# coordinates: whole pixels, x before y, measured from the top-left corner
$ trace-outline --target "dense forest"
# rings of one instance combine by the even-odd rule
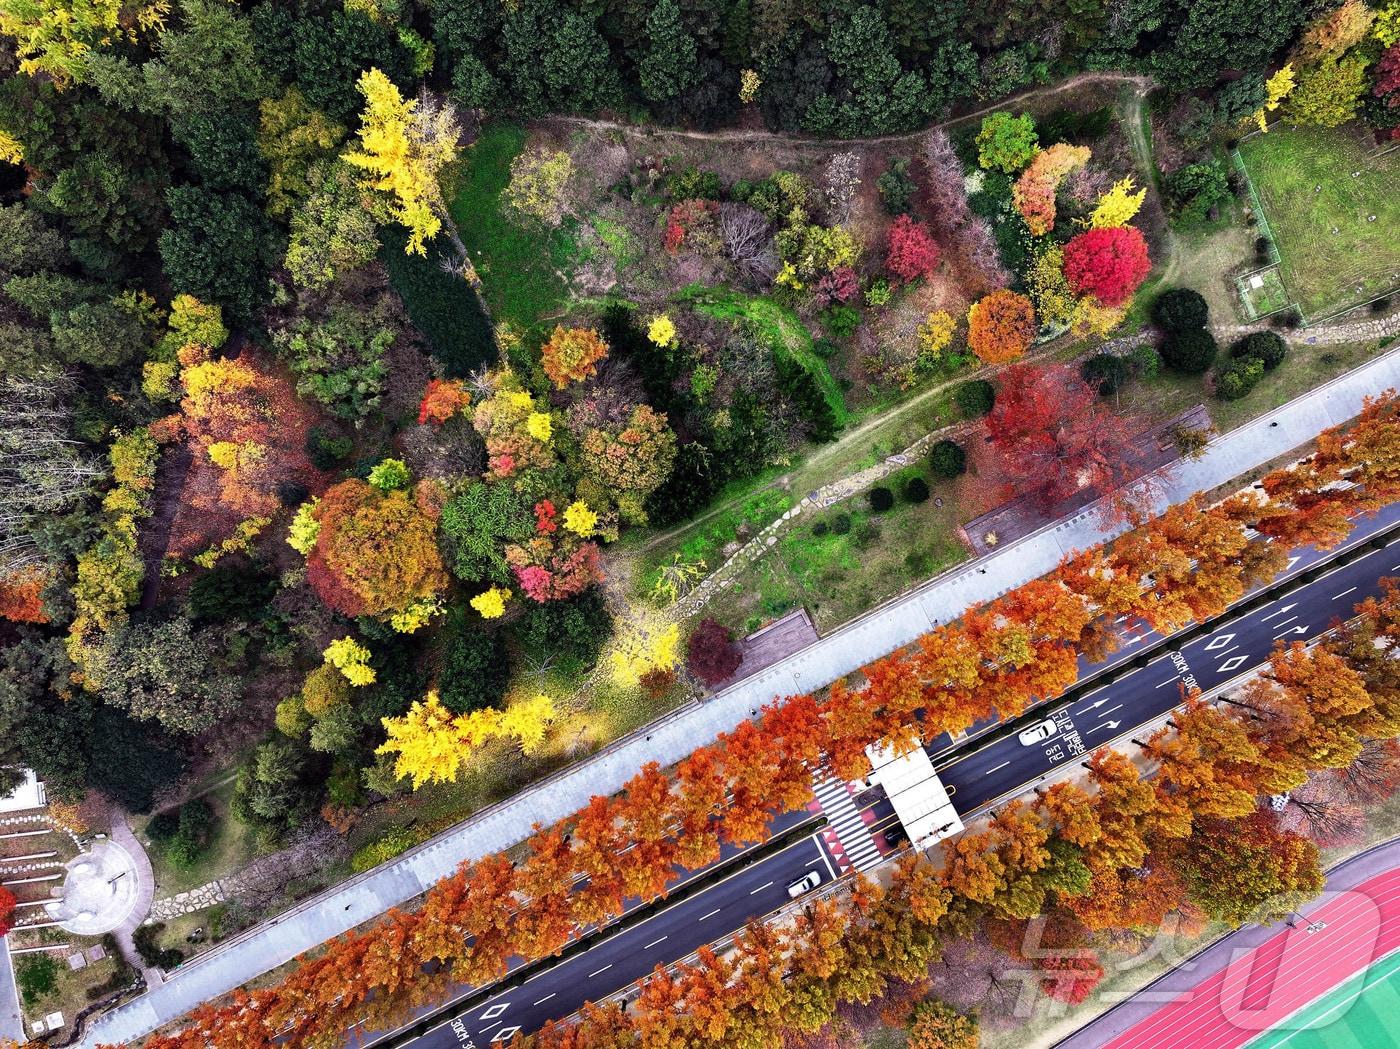
[[[760,0],[640,3],[470,0],[227,3],[222,0],[0,0],[0,378],[1,766],[32,765],[62,800],[96,788],[139,812],[196,760],[241,764],[235,810],[275,841],[326,803],[327,819],[397,787],[392,754],[422,743],[423,717],[473,717],[472,737],[536,744],[552,710],[537,694],[506,708],[508,650],[590,666],[612,626],[599,590],[598,547],[631,525],[671,523],[696,513],[727,478],[792,450],[781,441],[828,440],[844,421],[841,395],[810,336],[736,380],[725,361],[753,364],[757,335],[787,318],[746,295],[692,296],[678,322],[612,302],[579,324],[518,325],[499,341],[480,305],[440,186],[463,175],[461,153],[494,118],[583,113],[701,128],[738,125],[838,137],[905,131],[1086,69],[1140,72],[1191,103],[1201,128],[1231,127],[1277,107],[1273,64],[1306,23],[1294,106],[1324,94],[1384,131],[1399,122],[1395,3],[1377,13],[1353,2],[1328,15],[1302,0],[823,4]],[[785,171],[722,186],[706,172],[671,171],[626,193],[666,204],[665,251],[711,244],[733,283],[847,304],[860,288],[872,309],[932,273],[940,259],[905,166],[881,179],[880,197],[894,218],[880,274],[855,273],[856,245],[839,214],[836,159],[823,187]],[[971,199],[1027,215],[1027,230],[1044,238],[1055,224],[1054,191],[1089,154],[1004,116],[977,139],[938,140],[918,171],[943,163],[956,205],[967,210],[960,164],[981,162]],[[1148,270],[1131,186],[1079,178],[1074,217],[1101,227],[1075,239],[1061,217],[1074,295],[1096,307],[1121,307]],[[548,225],[559,154],[531,151],[511,181],[519,209]],[[622,645],[622,674],[665,690],[679,639],[671,629]],[[1036,332],[1028,299],[1001,290],[973,320],[973,349],[982,329],[1014,329],[1014,357]],[[385,754],[383,721],[403,717],[432,684],[435,707],[417,707]],[[1130,272],[1109,289],[1099,269],[1131,248]],[[947,312],[919,338],[940,350],[954,326]],[[1008,280],[988,242],[990,288]],[[840,305],[827,318],[833,331],[857,310]]]

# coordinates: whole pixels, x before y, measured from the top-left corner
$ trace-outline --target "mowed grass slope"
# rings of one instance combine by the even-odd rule
[[[1282,276],[1290,294],[1308,317],[1317,317],[1347,305],[1361,303],[1396,286],[1400,272],[1400,191],[1400,150],[1375,158],[1368,156],[1353,128],[1324,129],[1275,127],[1266,134],[1252,136],[1240,144],[1240,151],[1282,255]]]

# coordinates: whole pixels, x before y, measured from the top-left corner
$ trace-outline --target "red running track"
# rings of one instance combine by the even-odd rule
[[[1321,906],[1310,911],[1308,921],[1326,921],[1326,929],[1310,935],[1303,921],[1294,929],[1286,929],[1253,949],[1241,949],[1226,968],[1172,999],[1160,1009],[1107,1044],[1103,1049],[1236,1049],[1400,945],[1400,873],[1399,869],[1377,876],[1349,890],[1329,895]]]

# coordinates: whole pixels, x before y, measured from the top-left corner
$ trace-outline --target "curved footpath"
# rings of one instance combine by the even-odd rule
[[[550,825],[584,807],[593,795],[613,795],[650,760],[667,767],[747,719],[777,697],[814,691],[915,640],[934,626],[958,618],[967,609],[1053,570],[1067,554],[1101,543],[1127,529],[1123,524],[1105,532],[1097,504],[1093,505],[889,601],[764,670],[700,702],[691,703],[470,818],[393,861],[339,884],[179,967],[164,983],[97,1020],[83,1037],[83,1047],[137,1042],[160,1026],[384,912],[413,899],[463,864],[507,849],[526,839],[535,823]],[[1286,454],[1324,430],[1354,418],[1366,398],[1400,386],[1399,347],[1214,440],[1198,460],[1181,462],[1154,501],[1155,513],[1198,492],[1209,491]]]
[[[1268,927],[1249,926],[1223,937],[1175,969],[1147,985],[1133,997],[1054,1045],[1060,1049],[1237,1049],[1400,947],[1400,839],[1393,839],[1339,864],[1328,873],[1324,893],[1295,916],[1293,928],[1284,921]],[[1392,1031],[1376,1032],[1372,1047],[1400,1044],[1400,1017]],[[1346,1017],[1345,1005],[1327,1016],[1332,1023]],[[1310,934],[1306,929],[1311,922],[1324,922],[1326,927]]]

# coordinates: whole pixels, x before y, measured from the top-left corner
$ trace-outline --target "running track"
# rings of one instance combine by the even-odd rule
[[[1354,974],[1400,946],[1400,872],[1399,868],[1377,875],[1349,890],[1324,896],[1324,903],[1307,908],[1306,921],[1326,921],[1327,927],[1314,935],[1305,932],[1306,922],[1298,922],[1296,930],[1287,927],[1255,948],[1240,952],[1224,970],[1198,984],[1106,1044],[1106,1049],[1235,1049],[1291,1015]]]

